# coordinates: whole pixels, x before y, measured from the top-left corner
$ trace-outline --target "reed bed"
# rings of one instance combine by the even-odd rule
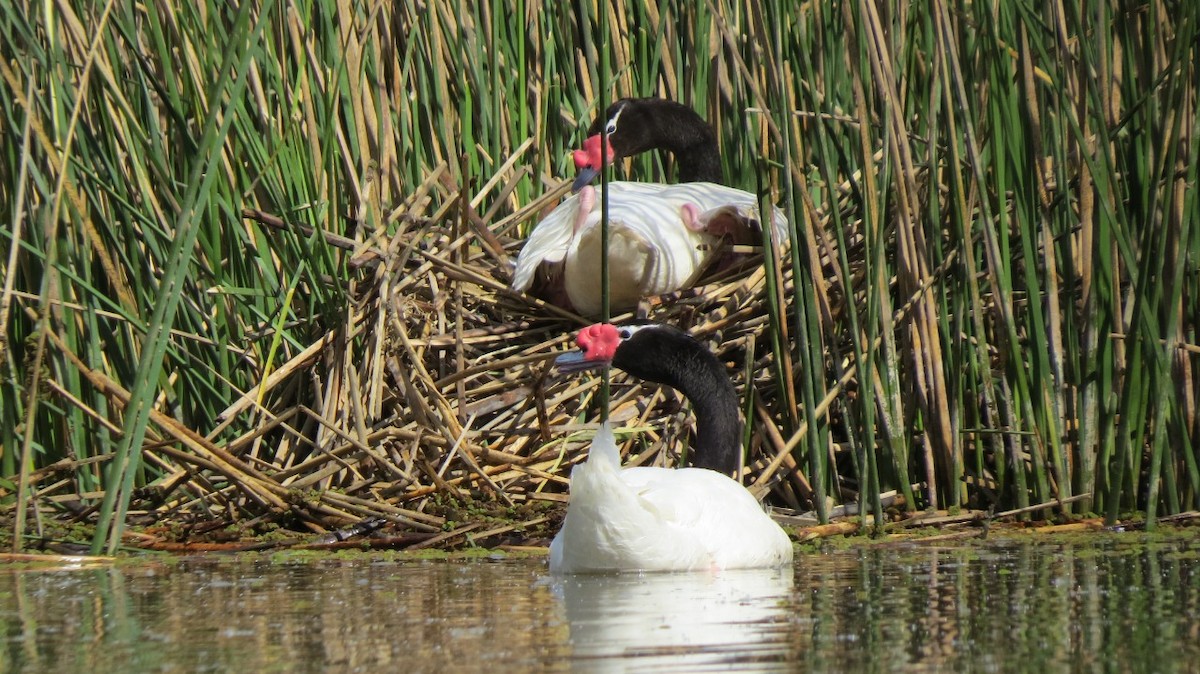
[[[875,525],[929,515],[963,519],[1004,511],[1013,517],[1173,516],[1200,509],[1197,318],[1200,314],[1195,2],[1064,3],[677,2],[552,5],[523,0],[220,4],[0,3],[0,187],[3,293],[0,297],[0,489],[15,551],[73,521],[86,524],[94,552],[276,530],[330,532],[373,517],[391,523],[395,545],[486,544],[546,535],[560,517],[570,468],[586,457],[588,429],[598,416],[598,379],[558,377],[549,362],[589,320],[508,291],[508,274],[523,237],[566,190],[570,152],[604,99],[655,94],[691,104],[718,129],[727,181],[783,206],[793,224],[790,242],[765,242],[763,259],[742,274],[645,303],[638,313],[691,329],[727,361],[745,405],[747,484],[784,512],[856,517]],[[689,413],[676,393],[616,376],[610,409],[623,424],[627,463],[676,465],[688,447]],[[671,180],[670,160],[643,155],[617,170],[641,180]]]

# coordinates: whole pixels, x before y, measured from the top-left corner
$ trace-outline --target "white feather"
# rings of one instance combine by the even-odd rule
[[[787,536],[746,489],[732,479],[714,471],[697,468],[674,469],[638,467],[620,470],[619,455],[608,423],[599,428],[587,461],[573,469],[571,480],[571,498],[565,522],[550,546],[550,570],[561,573],[620,571],[680,571],[778,567],[792,562],[792,545]]]
[[[619,181],[608,184],[610,233],[610,302],[616,310],[634,307],[640,298],[676,291],[695,281],[696,270],[703,268],[716,240],[712,235],[690,229],[683,214],[685,205],[701,213],[732,205],[742,215],[760,221],[757,198],[749,192],[712,183],[699,182],[670,185]],[[563,262],[563,284],[573,307],[583,315],[596,315],[600,310],[601,195],[598,189],[593,200],[572,194],[541,221],[529,237],[517,259],[512,287],[521,293],[529,289],[540,264]],[[776,242],[787,240],[787,220],[777,207],[773,215]],[[586,213],[580,214],[581,201],[590,206]]]

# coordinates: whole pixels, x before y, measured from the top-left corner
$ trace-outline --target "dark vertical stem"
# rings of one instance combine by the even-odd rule
[[[606,323],[611,320],[610,292],[609,245],[609,202],[607,174],[605,163],[608,153],[608,134],[603,130],[600,134],[600,154],[601,216],[602,239],[601,254],[601,286],[602,290],[601,319]],[[598,108],[602,116],[607,110],[607,59],[609,54],[608,0],[601,0],[599,4],[599,26],[601,33],[599,42],[598,87]],[[610,392],[610,373],[608,368],[603,371],[600,395],[601,421],[607,421],[609,412]]]

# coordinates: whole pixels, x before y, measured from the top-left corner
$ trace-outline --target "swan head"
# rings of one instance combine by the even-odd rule
[[[628,99],[623,99],[610,106],[604,117],[596,119],[588,130],[588,137],[584,142],[582,148],[573,152],[573,159],[578,172],[572,187],[572,191],[578,191],[597,177],[604,166],[611,164],[619,156],[627,156],[634,153],[629,147],[617,148],[615,144],[626,145],[625,136],[618,133],[618,121],[625,110],[632,102]],[[602,158],[602,144],[607,150]],[[606,141],[602,141],[601,131]]]
[[[588,137],[584,142],[582,148],[573,152],[573,159],[578,172],[571,190],[576,192],[592,182],[599,174],[601,169],[614,161],[615,153],[612,143],[606,143],[607,156],[606,160],[601,161],[601,134],[596,134]]]
[[[627,340],[632,337],[633,331],[640,326],[629,326],[622,328],[606,323],[598,323],[581,329],[576,336],[577,350],[560,355],[555,361],[556,368],[562,373],[573,373],[609,367],[616,356],[617,349]]]
[[[595,324],[581,329],[576,336],[578,350],[561,355],[555,361],[556,368],[565,374],[614,366],[635,377],[651,382],[668,385],[680,391],[692,404],[697,421],[694,465],[729,475],[738,469],[740,463],[742,429],[736,392],[723,364],[710,350],[684,331],[668,325],[647,322],[617,326],[605,323]]]
[[[686,332],[665,324],[647,322],[619,326],[606,323],[598,323],[581,329],[576,336],[577,350],[559,356],[554,363],[560,372],[571,373],[604,368],[613,365],[640,378],[659,383],[678,386],[680,377],[679,369],[691,365],[689,354],[704,348]]]
[[[722,183],[718,145],[713,128],[690,107],[674,101],[652,97],[621,99],[610,105],[603,115],[595,119],[589,128],[581,150],[574,151],[573,157],[578,173],[572,189],[576,191],[596,178],[604,167],[619,159],[655,149],[667,150],[674,154],[679,166],[679,178],[681,182],[704,181]],[[601,133],[605,137],[607,152],[601,152]]]

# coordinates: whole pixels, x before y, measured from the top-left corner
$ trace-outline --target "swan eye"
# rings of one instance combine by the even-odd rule
[[[632,330],[626,328],[624,329],[620,329],[618,333],[620,338],[624,340],[631,338],[633,334]]]

